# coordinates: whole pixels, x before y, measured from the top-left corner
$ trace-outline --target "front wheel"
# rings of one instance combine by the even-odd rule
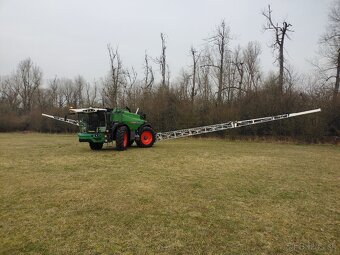
[[[147,127],[143,127],[140,132],[140,139],[135,141],[139,147],[145,148],[152,147],[156,140],[156,134],[154,130],[150,127],[146,126]]]
[[[89,142],[89,145],[92,150],[101,150],[103,146],[103,143],[97,143]]]
[[[116,149],[120,151],[126,150],[127,149],[129,140],[128,129],[126,126],[120,126],[122,127],[118,127],[116,133]]]

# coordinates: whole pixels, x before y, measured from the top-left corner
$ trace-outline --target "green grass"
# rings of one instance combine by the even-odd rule
[[[132,148],[123,152],[107,149],[96,152],[90,150],[87,144],[77,142],[77,137],[66,135],[26,134],[0,134],[0,254],[169,254],[339,254],[340,147],[332,145],[304,145],[250,142],[232,142],[214,139],[183,139],[156,143],[154,147],[148,149]]]

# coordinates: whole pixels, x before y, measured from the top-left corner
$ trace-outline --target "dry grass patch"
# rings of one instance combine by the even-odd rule
[[[140,149],[135,147],[123,152],[106,149],[96,152],[91,151],[86,144],[79,144],[75,136],[36,134],[0,134],[0,254],[36,254],[230,254],[337,254],[339,250],[337,240],[339,236],[339,168],[340,150],[338,146],[324,145],[304,145],[246,142],[230,142],[213,139],[186,139],[158,143],[150,149]]]

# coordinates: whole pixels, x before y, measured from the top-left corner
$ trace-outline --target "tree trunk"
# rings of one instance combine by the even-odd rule
[[[340,49],[338,50],[337,67],[337,72],[335,84],[334,89],[333,96],[333,100],[336,101],[338,95],[340,82]]]
[[[278,83],[279,94],[281,95],[283,91],[284,75],[284,55],[283,50],[284,52],[283,43],[283,37],[282,40],[282,45],[280,45],[279,62],[279,85]]]
[[[218,95],[217,100],[218,104],[221,104],[222,102],[222,97],[223,83],[224,65],[224,40],[222,44],[221,42],[221,48],[220,52],[221,56],[219,70],[218,87]]]
[[[194,98],[196,94],[196,74],[197,64],[198,58],[197,58],[195,49],[192,46],[191,51],[193,61],[193,65],[192,82],[191,94],[190,96],[192,106],[194,103]]]
[[[193,73],[192,87],[191,94],[191,102],[193,105],[194,101],[195,94],[196,78],[196,62],[194,62]]]

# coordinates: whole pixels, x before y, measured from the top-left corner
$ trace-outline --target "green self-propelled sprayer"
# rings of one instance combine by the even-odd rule
[[[104,143],[108,144],[116,141],[116,150],[125,150],[135,142],[137,146],[143,148],[152,147],[155,142],[165,140],[191,136],[214,132],[229,129],[285,119],[302,115],[320,112],[322,109],[317,109],[294,113],[238,121],[231,121],[224,123],[198,127],[172,131],[156,133],[150,124],[146,120],[146,115],[137,111],[133,114],[127,107],[124,109],[96,108],[88,107],[90,108],[75,109],[71,108],[69,114],[77,116],[78,120],[54,116],[42,113],[43,116],[67,123],[78,126],[79,130],[78,137],[80,142],[88,142],[91,149],[96,150],[102,149]]]

